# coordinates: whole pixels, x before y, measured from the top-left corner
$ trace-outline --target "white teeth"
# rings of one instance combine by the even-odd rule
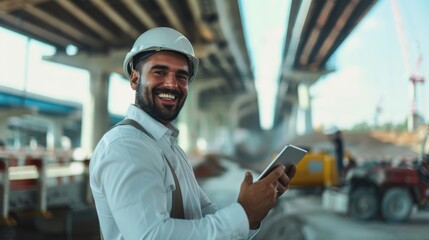
[[[161,93],[157,95],[161,98],[175,99],[175,96],[171,94]]]

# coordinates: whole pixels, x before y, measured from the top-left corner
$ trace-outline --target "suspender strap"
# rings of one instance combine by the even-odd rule
[[[179,182],[174,170],[171,164],[164,154],[163,155],[163,156],[167,163],[173,176],[176,188],[172,193],[172,208],[170,213],[170,217],[180,219],[185,219],[184,214],[183,203],[181,191]],[[130,125],[146,134],[150,137],[159,145],[159,144],[153,136],[142,126],[139,123],[132,119],[125,119],[115,125],[114,127],[121,125]]]

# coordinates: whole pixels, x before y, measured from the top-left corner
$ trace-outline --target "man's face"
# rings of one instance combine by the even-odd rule
[[[161,51],[147,58],[144,62],[140,63],[138,67],[139,71],[133,70],[131,76],[131,86],[136,91],[135,104],[157,120],[165,125],[167,125],[177,117],[186,100],[189,76],[188,63],[186,58],[181,54],[169,51]]]

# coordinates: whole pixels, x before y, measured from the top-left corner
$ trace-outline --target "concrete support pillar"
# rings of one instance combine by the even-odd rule
[[[307,134],[312,133],[314,129],[313,130],[312,117],[312,113],[311,102],[309,106],[305,111],[305,133]]]
[[[92,152],[102,135],[107,131],[110,126],[109,122],[108,103],[108,97],[109,77],[110,73],[117,72],[123,72],[116,67],[122,63],[124,57],[128,51],[128,49],[120,49],[118,50],[113,50],[106,53],[95,54],[93,53],[81,52],[74,56],[69,56],[62,52],[59,52],[54,55],[44,57],[44,59],[50,61],[88,70],[90,74],[90,91],[89,98],[83,106],[82,113],[82,123],[81,146],[85,151]]]
[[[207,149],[207,145],[211,140],[211,129],[209,128],[213,127],[212,124],[212,119],[210,119],[210,113],[208,112],[201,112],[199,115],[199,122],[198,126],[199,126],[197,139],[197,146],[199,150],[206,151]],[[205,141],[206,146],[202,146],[200,141]]]
[[[4,115],[0,115],[0,122],[4,124],[0,124],[0,135],[2,140],[6,140],[5,137],[7,134],[7,126],[6,122],[9,117],[10,116]]]
[[[63,124],[61,124],[65,121],[62,119],[56,119],[54,120],[49,122],[47,130],[47,146],[46,146],[48,150],[54,150],[60,148],[61,148],[61,138],[63,135]]]
[[[252,93],[248,94],[243,94],[239,96],[237,96],[231,104],[229,110],[229,115],[231,118],[232,128],[237,128],[238,126],[239,121],[242,116],[238,113],[241,111],[242,106],[248,103],[249,102],[253,102],[257,101],[257,94],[255,93]]]
[[[231,144],[231,141],[227,141],[231,138],[230,137],[227,130],[228,124],[223,121],[224,115],[229,112],[223,106],[217,105],[209,109],[211,110],[203,113],[203,117],[201,123],[200,134],[200,138],[202,138],[206,141],[207,145],[207,150],[212,151],[221,151],[225,150],[224,153],[231,152],[227,149],[223,149],[226,145]]]
[[[226,109],[223,113],[218,116],[219,118],[219,126],[217,130],[216,131],[216,137],[215,142],[218,147],[220,152],[226,155],[230,155],[232,156],[235,150],[234,142],[232,137],[231,136],[231,131],[230,127],[231,123],[231,116],[229,116],[228,112]]]
[[[179,136],[179,143],[185,151],[193,151],[196,147],[197,140],[200,135],[200,125],[203,124],[201,117],[202,114],[198,106],[199,102],[199,97],[200,93],[207,89],[220,87],[226,83],[223,79],[213,79],[203,82],[199,82],[193,83],[189,86],[188,93],[187,101],[184,106],[179,116],[179,120],[178,126],[181,132]]]
[[[83,105],[82,128],[82,138],[81,136],[82,147],[87,151],[92,152],[100,139],[104,133],[108,130],[109,126],[108,99],[109,73],[101,71],[94,70],[90,70],[90,91],[89,98],[86,104]]]
[[[312,124],[312,111],[311,102],[310,87],[319,79],[324,75],[331,73],[333,70],[324,69],[320,71],[300,71],[292,70],[292,68],[284,67],[283,74],[284,79],[285,78],[284,82],[294,82],[299,84],[297,89],[298,93],[298,97],[299,107],[298,111],[303,119],[298,120],[300,124],[299,129],[301,134],[306,134],[310,133],[314,131]],[[306,5],[303,9],[307,9],[309,6],[307,2]]]
[[[209,112],[202,112],[200,115],[199,131],[199,135],[198,138],[203,138],[207,141],[210,141],[211,139],[212,131],[211,131],[214,126],[213,125],[213,119],[211,119],[211,115],[213,115]]]
[[[248,114],[250,110],[251,111],[257,110],[257,104],[256,106],[252,106],[250,107],[254,109],[246,108],[248,109],[243,111],[242,106],[249,102],[256,102],[257,100],[257,94],[255,93],[252,93],[248,94],[243,94],[239,96],[237,96],[231,104],[229,110],[229,115],[230,119],[229,124],[229,128],[231,143],[233,145],[235,145],[235,132],[239,127],[239,122],[241,118],[242,117],[246,114]],[[231,152],[234,153],[235,151]]]
[[[312,120],[312,116],[311,99],[309,88],[309,85],[304,83],[305,84],[300,84],[298,89],[299,99],[299,107],[303,114],[300,115],[305,119],[302,119],[304,124],[302,134],[308,134],[313,132]]]
[[[195,91],[193,91],[193,86],[191,85],[188,90],[188,96],[185,104],[182,109],[178,118],[177,126],[180,131],[179,140],[179,144],[185,152],[190,152],[196,148],[196,143],[198,132],[198,123],[199,119],[198,108],[198,103],[196,102],[198,98]]]
[[[285,117],[285,119],[287,126],[287,138],[288,140],[294,138],[297,134],[297,124],[298,110],[298,106],[297,104],[293,104],[292,107],[290,114],[290,115]]]

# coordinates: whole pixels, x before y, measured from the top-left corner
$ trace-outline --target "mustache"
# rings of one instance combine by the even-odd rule
[[[184,94],[176,89],[167,88],[163,87],[160,87],[154,90],[155,93],[165,93],[170,94],[180,97],[184,96],[182,95]]]

